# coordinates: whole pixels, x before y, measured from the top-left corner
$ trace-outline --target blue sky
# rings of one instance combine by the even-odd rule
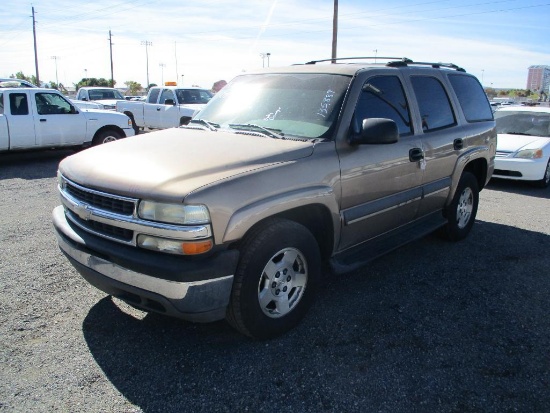
[[[202,0],[191,2],[167,0],[97,0],[93,2],[78,0],[34,0],[32,4],[35,9],[40,77],[41,81],[56,81],[56,75],[60,83],[71,85],[86,76],[110,78],[110,66],[108,34],[111,29],[113,44],[114,77],[120,87],[129,79],[146,85],[148,61],[150,82],[175,81],[209,87],[219,79],[229,80],[238,74],[260,68],[268,63],[260,54],[270,53],[269,64],[273,67],[327,58],[331,56],[333,0],[217,0]],[[454,1],[388,0],[384,2],[348,0],[339,0],[338,56],[388,56],[407,57],[419,61],[451,62],[463,67],[478,77],[485,86],[525,88],[528,66],[539,64],[550,65],[550,0]],[[4,0],[0,13],[0,78],[22,70],[27,75],[35,74],[31,11],[31,3],[18,0]],[[148,60],[144,41],[152,43],[147,49]]]

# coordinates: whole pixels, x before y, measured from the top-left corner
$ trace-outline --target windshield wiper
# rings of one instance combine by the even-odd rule
[[[219,124],[216,124],[208,121],[204,119],[191,119],[189,123],[196,123],[205,126],[211,131],[217,131],[220,126]]]
[[[259,125],[253,124],[247,123],[249,124],[229,124],[228,126],[233,129],[253,131],[259,132],[264,134],[270,137],[280,139],[285,139],[281,129],[267,128]]]

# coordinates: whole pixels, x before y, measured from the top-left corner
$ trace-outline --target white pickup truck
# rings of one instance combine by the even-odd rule
[[[15,150],[20,150],[44,148],[90,146],[108,142],[134,135],[130,119],[122,114],[108,111],[79,109],[57,91],[52,89],[36,88],[2,88],[0,92],[0,152]]]
[[[134,129],[137,135],[140,128],[163,129],[185,125],[190,121],[194,114],[201,110],[209,101],[214,96],[209,90],[194,87],[188,88],[183,88],[175,86],[165,86],[163,87],[152,87],[149,91],[145,102],[135,101],[120,101],[116,103],[116,111],[126,114],[132,120]]]

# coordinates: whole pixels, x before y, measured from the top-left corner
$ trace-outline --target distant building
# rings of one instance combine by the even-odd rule
[[[528,75],[527,86],[526,88],[532,91],[537,92],[543,91],[548,92],[550,85],[550,66],[542,65],[533,65],[528,68]]]

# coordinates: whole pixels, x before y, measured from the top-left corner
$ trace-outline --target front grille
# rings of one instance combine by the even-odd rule
[[[84,220],[72,213],[70,213],[71,220],[72,220],[76,223],[83,228],[87,230],[107,237],[112,238],[126,242],[132,241],[133,237],[133,231],[128,229],[117,227],[107,224],[91,220]]]
[[[69,182],[66,182],[65,191],[72,197],[83,203],[90,205],[102,210],[130,216],[134,213],[135,204],[134,202],[117,198],[84,190],[76,186]]]
[[[512,171],[506,170],[495,169],[493,173],[493,175],[507,176],[514,177],[521,177],[523,176],[521,172],[516,171]]]
[[[496,151],[496,157],[507,157],[512,152]]]

